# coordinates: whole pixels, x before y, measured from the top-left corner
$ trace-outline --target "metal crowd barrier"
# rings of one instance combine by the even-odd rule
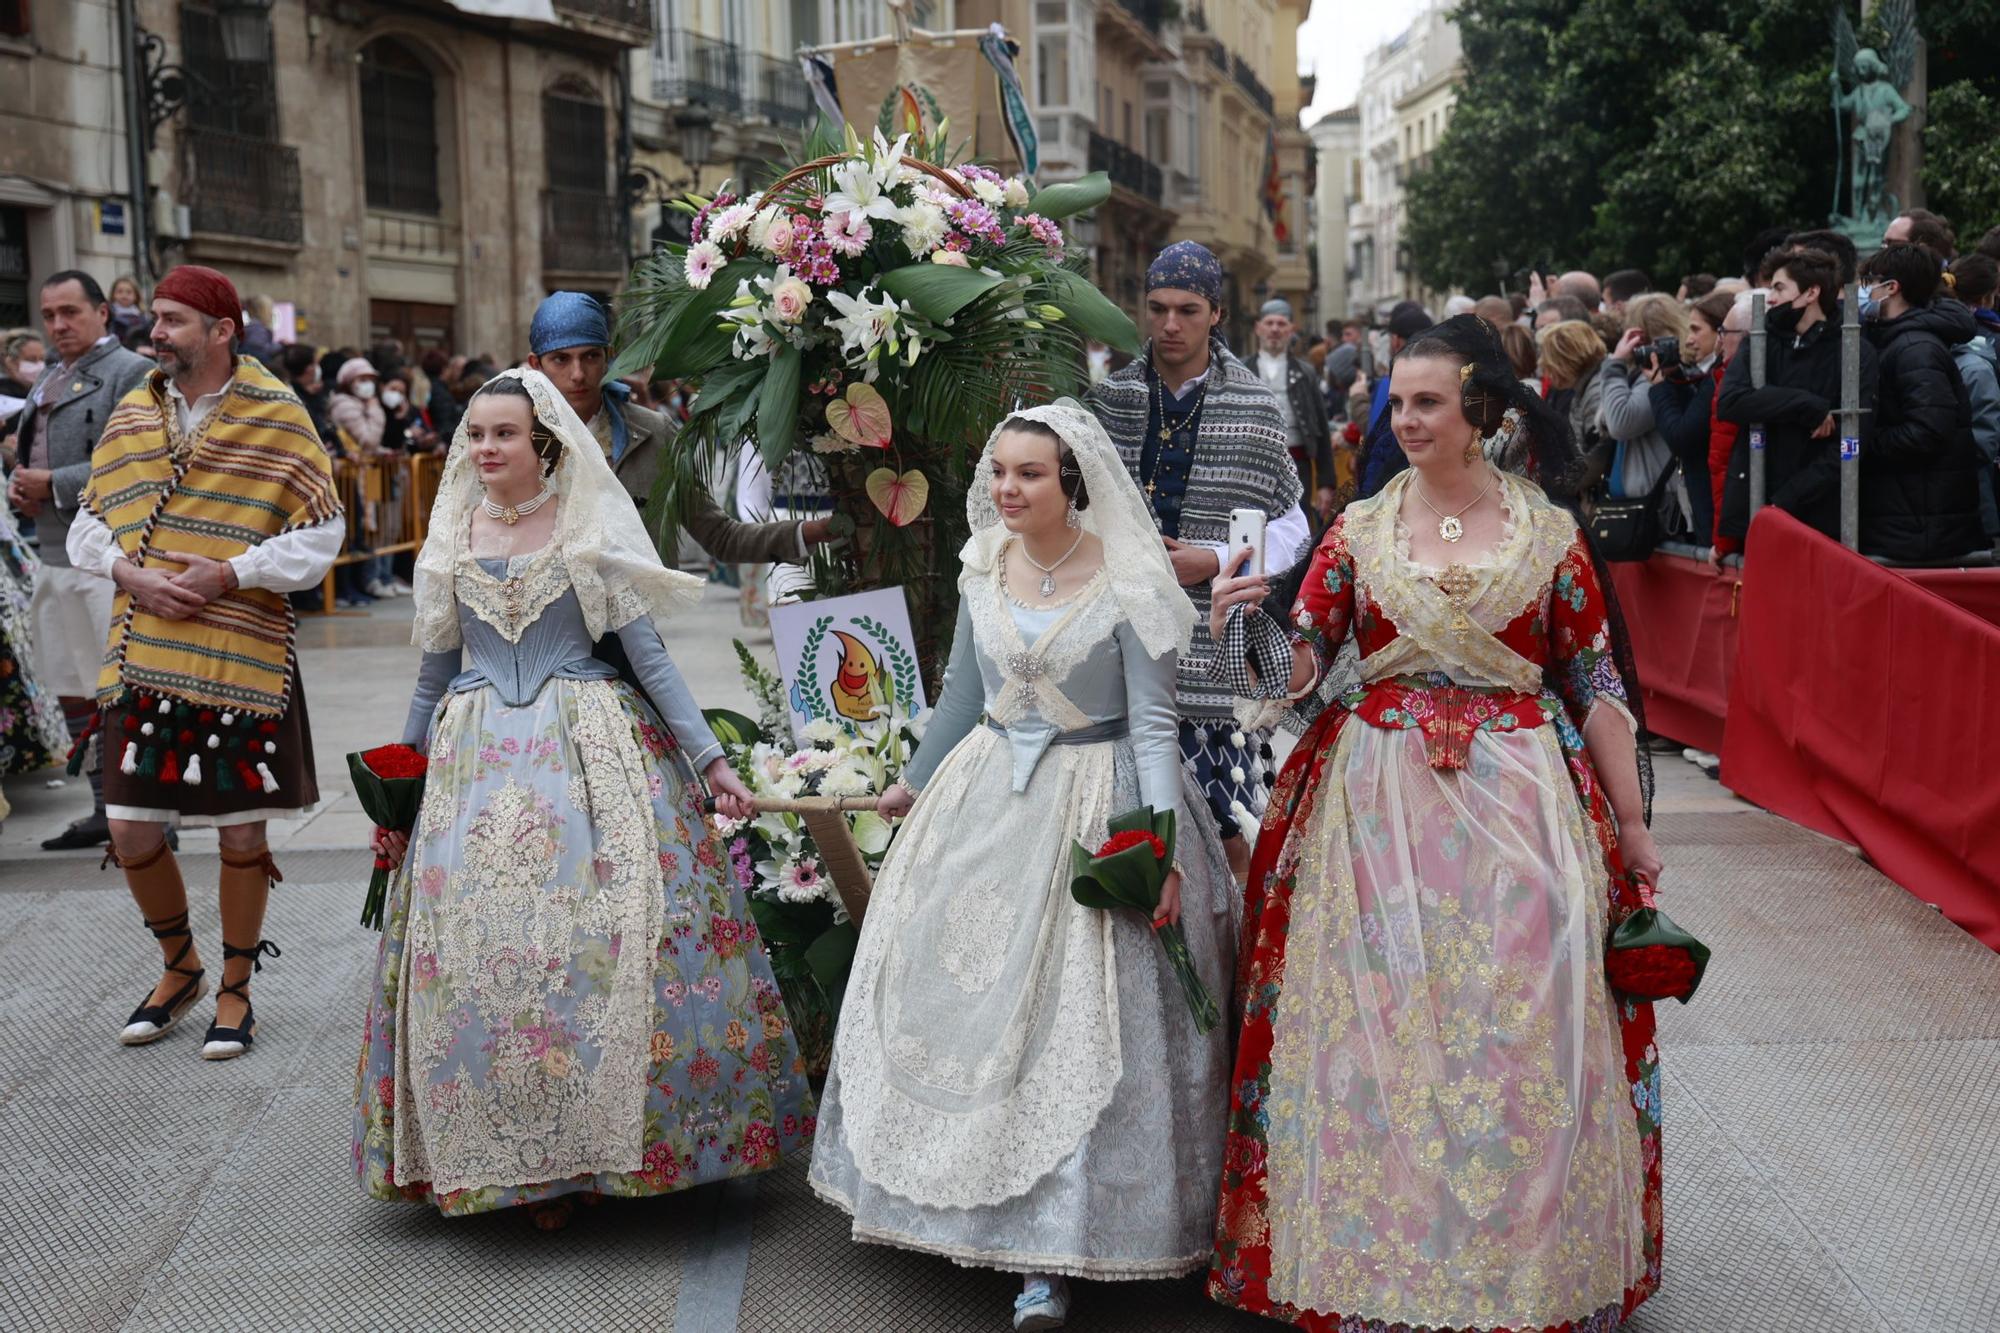
[[[430,511],[441,475],[442,453],[391,454],[368,458],[336,457],[331,460],[335,484],[345,509],[348,531],[342,551],[321,584],[321,613],[332,614],[335,604],[335,579],[339,568],[377,557],[415,552],[423,545]]]

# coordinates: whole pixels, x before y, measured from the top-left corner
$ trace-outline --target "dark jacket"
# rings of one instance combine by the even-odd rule
[[[1379,376],[1373,388],[1368,428],[1362,449],[1362,476],[1357,499],[1367,499],[1380,492],[1389,480],[1408,466],[1407,458],[1393,434],[1387,402],[1390,386],[1390,376],[1386,372]]]
[[[1715,415],[1743,426],[1732,453],[1717,528],[1718,535],[1741,543],[1749,523],[1750,424],[1760,422],[1766,438],[1766,493],[1769,501],[1830,537],[1839,537],[1839,430],[1820,439],[1812,434],[1840,405],[1840,327],[1823,318],[1803,336],[1795,336],[1797,312],[1783,307],[1770,315],[1766,348],[1766,385],[1762,390],[1752,388],[1750,348],[1730,362],[1718,398]],[[1864,339],[1860,348],[1861,442],[1865,458],[1873,429],[1878,372],[1875,349]]]
[[[1971,404],[1950,348],[1977,335],[1978,329],[1969,309],[1953,298],[1942,297],[1895,320],[1870,323],[1865,334],[1879,353],[1880,385],[1875,432],[1861,454],[1860,548],[1864,554],[1900,561],[1944,560],[1989,548],[1978,518],[1978,456],[1971,428]]]
[[[1296,356],[1288,356],[1287,394],[1293,423],[1291,450],[1310,504],[1314,488],[1334,486],[1334,463],[1326,404],[1311,364]]]
[[[1724,371],[1719,361],[1715,367],[1688,383],[1663,382],[1650,387],[1648,394],[1656,429],[1679,461],[1686,484],[1692,524],[1691,543],[1698,546],[1712,545],[1715,515],[1708,469],[1712,406]]]

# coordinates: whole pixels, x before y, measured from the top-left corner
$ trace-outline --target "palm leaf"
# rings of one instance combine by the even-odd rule
[[[766,466],[774,474],[796,441],[803,354],[797,346],[786,345],[769,363],[763,381],[756,418],[760,451]]]

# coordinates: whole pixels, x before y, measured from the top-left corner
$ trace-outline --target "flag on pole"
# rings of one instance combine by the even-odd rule
[[[1275,238],[1281,242],[1288,239],[1289,231],[1282,214],[1284,200],[1276,147],[1275,127],[1267,131],[1266,151],[1261,195],[1264,210],[1273,223]]]
[[[823,57],[811,54],[800,54],[799,59],[803,76],[821,113],[834,124],[844,124],[846,118],[838,100],[833,65]]]
[[[1038,138],[1032,116],[1028,108],[1014,62],[1015,44],[1009,41],[1002,26],[996,22],[979,39],[980,50],[997,74],[1003,111],[1003,126],[1021,164],[1024,175],[1032,178],[1038,170]]]

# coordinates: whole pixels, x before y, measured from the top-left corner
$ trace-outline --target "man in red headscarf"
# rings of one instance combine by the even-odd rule
[[[221,846],[222,982],[202,1057],[228,1060],[246,1051],[255,1032],[247,986],[261,956],[279,952],[260,936],[270,882],[275,877],[264,822],[318,802],[309,731],[293,645],[295,619],[285,594],[318,584],[341,549],[346,527],[325,450],[298,397],[253,359],[236,355],[243,308],[231,280],[212,269],[182,265],[154,289],[152,342],[160,367],[121,400],[102,431],[67,550],[74,566],[109,578],[117,588],[98,695],[104,737],[106,798],[113,850],[166,962],[163,978],[126,1022],[120,1042],[142,1046],[166,1034],[207,989],[188,919],[185,886],[165,833],[170,822],[217,827]]]

